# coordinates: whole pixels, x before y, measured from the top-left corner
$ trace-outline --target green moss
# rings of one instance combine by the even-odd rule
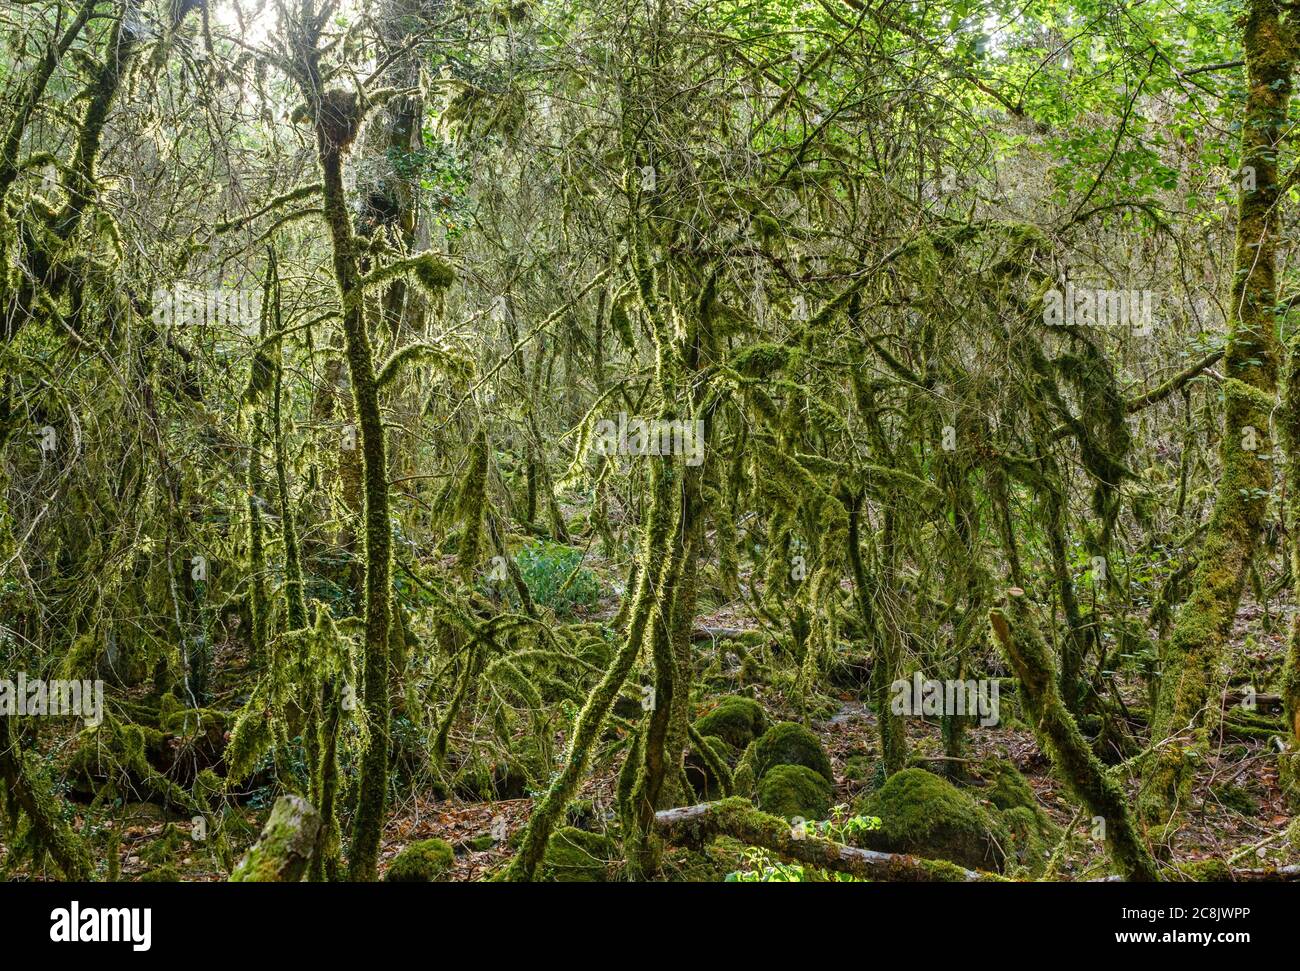
[[[939,858],[973,868],[1002,870],[1010,837],[1002,821],[949,782],[922,769],[908,768],[892,775],[880,790],[858,801],[853,809],[857,815],[878,816],[882,821],[881,829],[859,833],[857,839],[868,848]]]
[[[771,768],[778,765],[802,765],[812,769],[833,785],[834,779],[829,759],[815,735],[804,726],[791,722],[781,722],[769,729],[749,746],[742,758],[742,764],[752,772],[754,781],[759,783]]]
[[[145,872],[139,878],[139,882],[150,882],[171,883],[180,882],[180,874],[176,867],[170,863]]]
[[[161,866],[173,862],[178,851],[185,841],[185,837],[174,823],[169,822],[164,827],[159,837],[148,844],[140,853],[140,857],[144,862],[157,866]]]
[[[490,833],[485,833],[474,837],[467,841],[467,845],[471,851],[480,852],[489,850],[495,846],[497,841]]]
[[[717,736],[738,749],[742,749],[767,730],[767,717],[762,707],[753,699],[740,696],[723,697],[713,709],[695,721],[694,726],[702,736]]]
[[[223,779],[210,769],[204,769],[197,776],[193,787],[194,797],[200,806],[208,804],[212,798],[223,791],[225,787],[225,783]]]
[[[608,866],[617,856],[614,843],[609,837],[571,827],[563,827],[553,832],[549,838],[540,871],[542,880],[558,882],[604,882],[608,876]]]
[[[286,795],[278,798],[273,806],[257,841],[236,866],[230,877],[230,882],[299,882],[306,870],[315,847],[315,842],[321,821],[317,811],[299,796]]]
[[[763,811],[789,819],[797,817],[807,820],[822,820],[829,816],[833,794],[830,784],[817,772],[805,766],[783,764],[774,767],[765,774],[758,786],[758,805]]]
[[[1188,881],[1197,882],[1230,882],[1232,878],[1231,870],[1225,862],[1215,859],[1199,860],[1180,864],[1177,871]]]
[[[990,759],[984,764],[983,773],[990,783],[988,788],[981,793],[986,799],[999,809],[1008,810],[1019,807],[1028,808],[1036,811],[1036,802],[1033,791],[1024,777],[1010,761],[1003,759]]]
[[[1017,675],[1026,712],[1031,717],[1037,739],[1072,794],[1094,814],[1107,820],[1106,845],[1119,870],[1129,879],[1150,882],[1159,881],[1159,874],[1143,835],[1138,832],[1129,809],[1128,796],[1096,757],[1060,696],[1052,654],[1020,596],[1010,598],[1009,607],[1015,614],[1017,626],[1014,636],[1006,612],[997,608],[989,612],[990,626]]]
[[[1001,820],[1010,836],[1008,855],[1014,858],[1014,863],[1029,875],[1038,875],[1046,864],[1054,844],[1060,835],[1060,829],[1044,814],[1035,808],[1024,806],[1014,806],[1001,813]]]
[[[1032,788],[1013,763],[1006,759],[994,758],[985,762],[980,771],[989,784],[980,791],[980,796],[1002,811],[1000,818],[1010,837],[1007,854],[1017,867],[1027,875],[1035,875],[1041,872],[1046,863],[1055,842],[1060,836],[1060,830],[1038,806]]]
[[[844,764],[844,776],[846,780],[859,786],[868,786],[875,788],[884,779],[878,779],[878,772],[879,764],[874,756],[867,754],[856,754],[848,757]]]
[[[596,822],[597,814],[595,805],[591,799],[574,799],[566,806],[565,817],[567,824],[577,828],[590,830]]]
[[[200,735],[208,735],[219,739],[230,729],[233,720],[230,714],[215,709],[200,708],[196,709],[184,709],[164,714],[161,719],[161,726],[164,732],[191,738]]]
[[[408,845],[395,856],[385,875],[386,882],[437,882],[449,873],[454,863],[454,850],[450,844],[440,839],[426,839]]]
[[[704,757],[692,747],[684,761],[684,771],[688,781],[696,795],[703,799],[717,798],[723,794],[721,785]],[[730,763],[735,757],[735,749],[724,739],[715,735],[705,735],[703,740],[709,747],[715,757],[725,763]]]
[[[664,870],[673,882],[725,882],[728,874],[745,868],[747,864],[747,847],[742,842],[723,836],[698,849],[675,847],[669,848],[665,853]]]
[[[436,294],[450,286],[455,280],[455,272],[449,263],[430,252],[416,257],[411,262],[411,270],[419,284],[431,294]]]
[[[1210,791],[1213,798],[1226,808],[1245,816],[1255,816],[1259,811],[1259,806],[1255,797],[1245,789],[1239,786],[1224,784],[1212,786]]]

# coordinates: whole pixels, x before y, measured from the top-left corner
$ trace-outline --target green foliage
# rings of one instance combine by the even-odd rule
[[[582,552],[571,547],[545,540],[538,540],[521,549],[514,558],[534,603],[551,608],[562,615],[572,613],[575,608],[593,606],[601,596],[601,583],[596,574],[582,565],[584,556]]]

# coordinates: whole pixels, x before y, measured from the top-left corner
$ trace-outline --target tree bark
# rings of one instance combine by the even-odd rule
[[[1270,420],[1275,398],[1278,362],[1275,279],[1279,192],[1276,156],[1287,114],[1295,41],[1291,28],[1280,20],[1280,6],[1273,0],[1249,0],[1244,31],[1248,88],[1241,134],[1242,161],[1230,330],[1224,358],[1224,422],[1220,449],[1221,469],[1215,505],[1193,582],[1193,591],[1162,650],[1161,677],[1151,740],[1160,746],[1147,777],[1141,805],[1145,819],[1165,823],[1189,800],[1194,766],[1209,747],[1205,715],[1218,660],[1230,634],[1245,581],[1268,510],[1272,482]]]

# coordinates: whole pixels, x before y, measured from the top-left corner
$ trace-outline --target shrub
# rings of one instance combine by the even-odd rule
[[[550,607],[558,613],[568,613],[578,606],[592,606],[599,600],[601,589],[600,580],[594,572],[582,566],[584,556],[581,551],[562,544],[538,540],[521,549],[515,556],[515,561],[532,598],[536,604]]]

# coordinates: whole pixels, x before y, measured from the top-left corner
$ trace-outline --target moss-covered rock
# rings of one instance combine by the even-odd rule
[[[294,795],[285,795],[277,799],[257,841],[243,857],[230,876],[230,882],[297,882],[305,874],[316,846],[316,838],[321,822],[319,814],[306,800]]]
[[[758,805],[763,811],[789,819],[799,817],[805,820],[821,820],[828,817],[833,801],[832,787],[819,773],[803,765],[782,764],[771,768],[763,777],[758,786]]]
[[[738,749],[742,749],[767,730],[767,717],[762,707],[753,699],[741,696],[729,696],[720,700],[713,709],[695,721],[694,726],[702,736],[716,736]]]
[[[552,833],[548,840],[545,855],[539,872],[543,880],[558,882],[604,882],[608,877],[608,867],[617,855],[615,844],[609,837],[571,827],[563,827]]]
[[[684,770],[687,780],[698,797],[704,799],[713,799],[723,795],[720,781],[716,779],[705,758],[692,746],[684,761]],[[704,741],[716,757],[729,765],[735,757],[735,751],[724,739],[717,736],[705,736]]]
[[[444,878],[452,869],[454,862],[454,849],[448,842],[434,838],[412,843],[399,852],[389,866],[384,879],[388,882],[436,882]]]
[[[1009,857],[1028,875],[1038,875],[1045,866],[1054,844],[1060,835],[1060,830],[1044,813],[1031,807],[1015,806],[1000,813],[1001,820],[1011,838],[1007,848]]]
[[[891,852],[900,852],[947,860],[971,868],[1001,870],[1005,864],[1009,833],[1000,819],[949,782],[920,768],[909,768],[892,775],[879,790],[859,800],[854,807],[856,815],[878,816],[882,821],[881,829],[859,833],[857,840],[868,848]]]
[[[139,882],[177,883],[181,880],[180,874],[175,865],[167,864],[150,870],[142,874],[139,878]]]
[[[829,759],[815,735],[804,726],[791,722],[782,722],[773,726],[749,746],[742,758],[742,763],[751,771],[754,784],[760,783],[768,771],[778,765],[803,765],[821,775],[829,785],[835,783]]]
[[[990,785],[981,794],[1000,810],[1008,810],[1018,807],[1036,810],[1037,806],[1033,791],[1024,777],[1010,760],[994,758],[986,761],[981,771]]]

